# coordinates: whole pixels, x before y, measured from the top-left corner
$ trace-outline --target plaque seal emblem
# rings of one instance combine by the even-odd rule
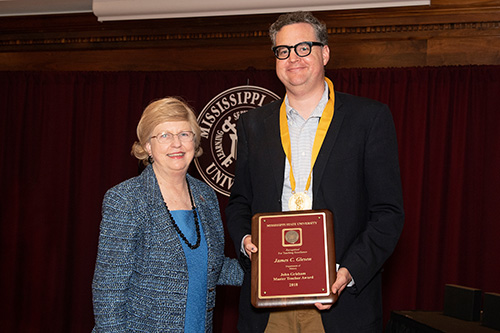
[[[294,230],[290,230],[285,233],[285,240],[289,243],[293,244],[297,242],[299,238],[299,233],[296,231]]]

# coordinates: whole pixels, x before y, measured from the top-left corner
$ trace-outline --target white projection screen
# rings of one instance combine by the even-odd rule
[[[135,0],[93,0],[93,11],[100,21],[123,20],[150,19],[213,16],[279,13],[301,10],[316,11],[391,7],[430,5],[430,0],[250,0]]]

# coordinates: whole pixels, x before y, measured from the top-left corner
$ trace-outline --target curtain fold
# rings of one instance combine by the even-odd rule
[[[0,326],[4,332],[89,332],[93,325],[91,285],[97,248],[102,198],[108,188],[138,173],[138,163],[129,153],[135,138],[135,128],[145,106],[153,100],[167,96],[181,96],[199,112],[211,99],[226,89],[247,84],[264,87],[283,97],[284,89],[273,71],[249,70],[242,71],[166,72],[0,72],[0,186],[0,259],[3,265],[0,283],[3,300],[0,313]],[[500,66],[441,67],[327,70],[336,90],[376,99],[388,104],[393,114],[398,138],[406,217],[404,230],[395,252],[384,267],[384,314],[387,321],[391,310],[442,310],[445,283],[453,283],[499,293],[500,268],[495,256],[500,250],[498,217],[500,213],[500,140],[498,133],[500,122]],[[216,332],[234,332],[237,318],[238,287],[220,287],[214,323]],[[227,253],[234,256],[232,242],[226,238]],[[222,212],[228,198],[219,195]],[[198,176],[193,166],[189,173]]]

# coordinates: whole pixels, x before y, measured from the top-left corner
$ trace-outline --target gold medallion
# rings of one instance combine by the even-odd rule
[[[295,244],[299,239],[299,234],[297,231],[293,230],[290,230],[285,233],[285,238],[287,242],[291,244]]]
[[[290,198],[288,204],[289,208],[291,211],[300,210],[307,210],[312,209],[312,202],[310,197],[304,192],[295,192]]]

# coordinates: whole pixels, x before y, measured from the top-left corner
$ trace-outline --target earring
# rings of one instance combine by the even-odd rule
[[[150,156],[148,156],[148,160],[149,164],[153,164],[154,162],[153,158],[150,154]]]

